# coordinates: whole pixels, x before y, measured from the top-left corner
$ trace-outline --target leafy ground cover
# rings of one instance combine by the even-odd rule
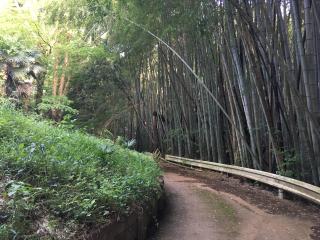
[[[54,127],[50,123],[37,120],[37,117],[30,117],[4,106],[0,106],[0,239],[67,239],[76,238],[79,233],[101,224],[105,224],[113,218],[129,214],[135,206],[140,205],[153,198],[159,193],[160,187],[157,179],[161,172],[154,160],[149,156],[125,149],[109,140],[100,139],[77,131],[71,131]]]

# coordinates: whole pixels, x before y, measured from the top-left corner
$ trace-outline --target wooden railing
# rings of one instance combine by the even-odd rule
[[[274,187],[279,189],[279,197],[283,196],[282,190],[292,193],[301,197],[309,200],[320,205],[320,188],[310,184],[290,178],[266,172],[232,165],[229,165],[211,162],[199,160],[195,160],[176,156],[166,155],[164,160],[171,162],[188,166],[196,167],[211,170],[230,174],[254,180]]]

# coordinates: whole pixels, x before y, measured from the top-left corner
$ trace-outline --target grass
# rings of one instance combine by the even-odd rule
[[[161,172],[154,160],[149,156],[125,149],[108,140],[99,139],[78,131],[71,131],[54,127],[49,122],[40,121],[35,117],[28,117],[8,107],[1,105],[0,111],[0,239],[64,239],[67,235],[69,239],[81,229],[96,225],[107,223],[113,215],[127,215],[134,205],[142,205],[159,193],[160,187],[157,179]]]

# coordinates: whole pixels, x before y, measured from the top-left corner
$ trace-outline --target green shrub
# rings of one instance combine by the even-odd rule
[[[36,236],[37,227],[35,223],[46,217],[52,222],[63,222],[64,231],[69,228],[75,231],[74,226],[89,226],[93,224],[102,224],[108,221],[111,215],[118,214],[125,214],[131,210],[131,206],[145,203],[159,192],[159,185],[157,179],[160,174],[159,168],[153,159],[149,156],[125,149],[108,140],[99,139],[83,133],[56,128],[43,121],[36,121],[35,117],[27,117],[11,108],[1,106],[0,111],[0,183],[0,191],[5,202],[2,207],[0,201],[0,215],[6,215],[5,219],[0,228],[0,239],[4,239],[16,237],[16,239]],[[55,229],[46,233],[57,238]]]

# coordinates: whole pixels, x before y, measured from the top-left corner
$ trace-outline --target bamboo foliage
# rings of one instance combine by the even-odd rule
[[[158,41],[153,41],[153,47],[144,49],[142,56],[139,76],[131,93],[135,95],[134,102],[139,108],[142,121],[136,121],[137,129],[141,129],[141,122],[152,127],[153,142],[158,142],[155,146],[164,152],[218,162],[234,164],[292,176],[318,185],[320,173],[319,132],[320,88],[320,48],[319,13],[320,7],[317,1],[306,0],[274,1],[261,0],[195,1],[190,0],[178,5],[164,1],[162,10],[157,13],[161,22],[160,31],[164,30],[163,38],[186,62],[202,81],[198,82],[190,71],[170,49]],[[177,8],[186,12],[191,16],[188,23],[172,22],[170,18],[174,12],[179,14]],[[165,29],[169,24],[180,31],[173,32]],[[127,58],[135,58],[132,54]]]

